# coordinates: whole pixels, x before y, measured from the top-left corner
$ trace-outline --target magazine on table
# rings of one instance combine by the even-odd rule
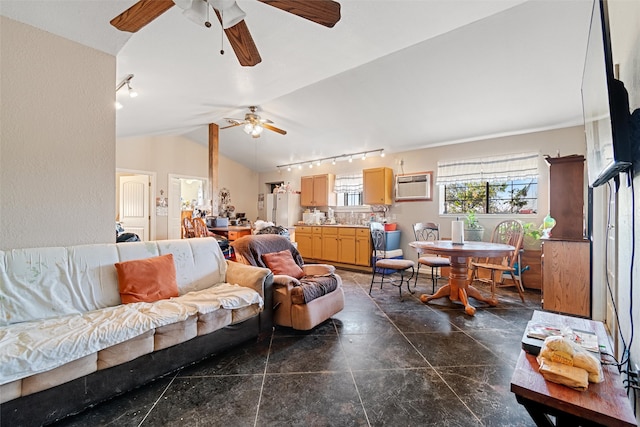
[[[593,332],[589,331],[574,329],[567,327],[559,327],[555,325],[533,321],[529,321],[522,341],[522,348],[526,351],[532,354],[538,354],[545,338],[552,336],[564,336],[569,338],[574,342],[587,350],[595,353],[599,353],[599,347],[597,335]]]

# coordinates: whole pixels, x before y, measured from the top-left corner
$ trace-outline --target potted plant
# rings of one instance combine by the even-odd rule
[[[484,228],[480,224],[474,211],[471,211],[467,213],[465,221],[465,241],[482,241],[484,232]]]
[[[534,223],[530,222],[528,223],[524,223],[523,226],[524,231],[523,248],[526,250],[540,250],[540,246],[541,244],[540,240],[543,234],[541,230],[542,226],[537,227]]]

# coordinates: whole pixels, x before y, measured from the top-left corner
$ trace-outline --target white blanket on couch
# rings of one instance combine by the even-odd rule
[[[263,305],[263,300],[257,292],[249,288],[226,283],[222,283],[203,290],[191,292],[176,298],[149,303],[144,302],[114,306],[79,314],[73,314],[40,320],[14,324],[0,328],[0,385],[32,375],[50,370],[103,349],[135,337],[155,328],[182,321],[195,314],[206,314],[221,308],[236,309],[255,304]]]

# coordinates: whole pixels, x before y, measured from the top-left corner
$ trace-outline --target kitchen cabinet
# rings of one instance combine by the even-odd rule
[[[358,228],[356,229],[355,252],[355,264],[363,266],[369,266],[371,262],[372,249],[371,246],[370,232],[369,229]]]
[[[591,314],[590,256],[590,242],[586,240],[578,240],[574,241],[555,239],[550,239],[542,241],[542,309],[551,311],[590,318]]]
[[[322,227],[317,226],[312,228],[312,254],[311,258],[316,259],[322,259],[323,255],[322,254]]]
[[[349,264],[356,264],[356,228],[344,228],[338,228],[338,258],[339,262]]]
[[[338,241],[338,227],[324,227],[322,234],[322,252],[323,260],[335,262],[339,262]]]
[[[346,264],[355,264],[356,243],[355,236],[355,228],[345,227],[324,227],[322,234],[322,256],[324,260]]]
[[[335,176],[334,174],[324,174],[320,175],[306,176],[301,177],[301,205],[309,207],[330,206],[335,206],[337,199],[336,193],[334,192]]]
[[[363,169],[363,203],[369,205],[392,205],[393,173],[392,168],[382,167],[380,168]]]
[[[297,244],[297,248],[300,254],[304,258],[313,258],[313,240],[312,227],[296,227],[295,232],[295,241]]]
[[[366,267],[370,266],[371,248],[370,244],[369,229],[361,227],[335,226],[297,226],[295,234],[298,250],[303,257],[329,263],[342,264],[346,266],[357,266]]]

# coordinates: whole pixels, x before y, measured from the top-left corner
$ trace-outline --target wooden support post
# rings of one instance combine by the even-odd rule
[[[219,186],[218,180],[219,160],[219,126],[214,123],[210,123],[209,126],[208,138],[209,156],[208,174],[209,184],[209,196],[211,200],[212,215],[217,216],[218,214],[218,199],[217,195]]]

